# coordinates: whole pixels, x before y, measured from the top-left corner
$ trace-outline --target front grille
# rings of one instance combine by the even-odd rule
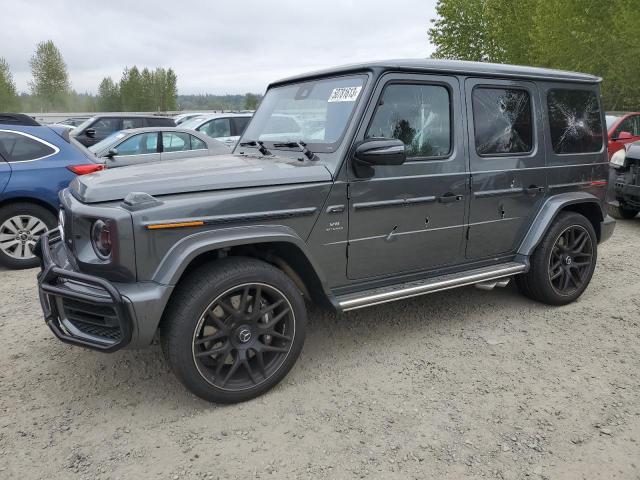
[[[122,334],[115,309],[111,306],[97,305],[74,299],[64,298],[62,301],[63,311],[63,315],[72,325],[85,334],[114,341],[121,340]]]

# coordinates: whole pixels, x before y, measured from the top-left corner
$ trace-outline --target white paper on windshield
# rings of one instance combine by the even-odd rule
[[[363,86],[358,86],[356,87],[346,87],[334,88],[331,93],[329,97],[328,102],[352,102],[356,100]]]

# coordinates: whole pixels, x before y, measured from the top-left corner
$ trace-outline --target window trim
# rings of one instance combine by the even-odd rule
[[[0,132],[3,132],[21,135],[41,143],[53,149],[54,151],[47,155],[33,159],[25,160],[13,160],[5,159],[6,163],[12,164],[13,163],[19,164],[28,162],[39,161],[50,157],[55,155],[60,152],[60,148],[55,145],[28,133],[14,130],[0,129]]]
[[[468,119],[471,123],[473,131],[473,142],[475,154],[480,158],[525,157],[535,155],[537,150],[538,138],[538,133],[536,123],[535,106],[533,100],[533,92],[525,86],[521,85],[475,84],[472,89],[470,94],[471,106],[471,119]],[[478,152],[476,131],[475,112],[473,105],[475,90],[481,89],[510,90],[518,90],[525,91],[529,98],[532,132],[532,142],[530,150],[523,152],[508,152],[482,153]]]
[[[190,148],[189,151],[207,151],[209,150],[209,146],[207,142],[201,138],[191,133],[187,133],[189,136],[190,141],[189,142]],[[195,138],[202,143],[203,143],[204,147],[205,148],[199,148],[195,149],[190,147],[194,144],[193,143],[193,138]],[[170,133],[172,132],[167,132]]]
[[[605,113],[602,108],[601,98],[597,91],[591,88],[580,88],[576,86],[571,86],[572,88],[565,86],[560,87],[553,85],[545,89],[544,108],[546,109],[545,113],[549,136],[549,141],[550,153],[557,156],[593,155],[601,154],[607,150],[608,144],[608,130],[606,127],[606,121],[604,118]],[[589,92],[594,95],[598,104],[598,108],[600,115],[600,120],[603,136],[601,140],[601,144],[599,149],[594,151],[578,152],[557,152],[554,147],[551,132],[551,127],[549,111],[549,93],[556,90]]]
[[[404,80],[398,79],[391,79],[384,84],[380,93],[377,97],[375,107],[365,128],[363,134],[363,139],[366,140],[370,128],[376,116],[380,104],[379,104],[389,86],[398,85],[421,86],[431,86],[442,87],[447,91],[449,102],[449,151],[446,155],[432,156],[406,156],[406,162],[424,162],[448,160],[452,158],[455,150],[455,128],[453,104],[453,93],[450,85],[446,82],[430,81],[422,81],[411,79]]]

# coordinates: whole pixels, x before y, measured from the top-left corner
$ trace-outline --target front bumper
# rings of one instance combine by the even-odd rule
[[[38,287],[40,300],[46,323],[57,338],[67,343],[106,352],[112,352],[122,348],[131,342],[133,326],[132,310],[125,299],[111,283],[101,278],[74,271],[70,267],[57,264],[52,253],[54,248],[57,255],[64,251],[59,230],[54,229],[41,236],[35,252],[41,259],[41,271],[38,275]]]
[[[600,243],[609,240],[613,234],[616,224],[615,219],[608,215],[607,215],[601,224],[600,229]]]

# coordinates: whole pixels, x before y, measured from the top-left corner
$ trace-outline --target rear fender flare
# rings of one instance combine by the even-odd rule
[[[595,204],[598,208],[600,215],[599,221],[602,222],[606,216],[602,211],[602,201],[598,197],[586,192],[568,192],[552,196],[547,199],[541,208],[534,220],[518,250],[517,255],[530,256],[542,239],[550,226],[557,216],[559,212],[571,205],[590,203]]]

